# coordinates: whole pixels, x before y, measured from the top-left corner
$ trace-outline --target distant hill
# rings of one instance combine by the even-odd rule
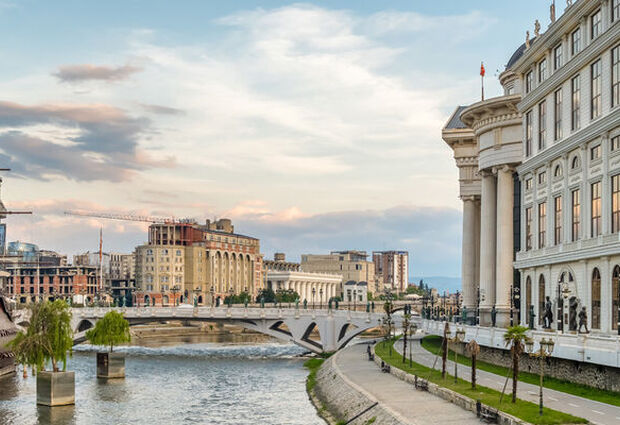
[[[461,291],[461,277],[431,276],[414,276],[410,278],[410,282],[417,284],[422,280],[428,285],[432,288],[436,288],[441,293],[445,290],[453,293],[457,291],[457,290]]]

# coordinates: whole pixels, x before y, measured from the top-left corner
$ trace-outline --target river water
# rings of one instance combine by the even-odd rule
[[[304,350],[294,345],[275,343],[202,343],[148,347],[140,346],[120,347],[117,351],[126,352],[126,379],[105,381],[96,379],[95,348],[87,345],[78,346],[67,368],[76,372],[76,406],[48,408],[36,405],[36,387],[34,378],[23,379],[20,372],[16,375],[0,378],[0,425],[55,424],[146,424],[150,425],[169,424],[248,424],[325,425],[308,399],[305,389],[307,371],[303,366],[304,359],[298,357]]]

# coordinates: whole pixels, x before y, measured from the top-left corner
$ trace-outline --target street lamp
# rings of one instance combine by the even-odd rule
[[[315,304],[314,300],[316,291],[316,289],[313,285],[312,289],[311,294],[312,292],[312,308],[315,309]]]
[[[357,288],[356,288],[354,289],[353,290],[353,295],[354,307],[354,311],[356,311],[356,307],[357,293]]]
[[[161,292],[161,302],[163,308],[164,306],[164,301],[165,289],[162,285],[160,292]]]
[[[322,307],[322,302],[323,288],[320,288],[319,291],[319,309],[323,308]]]
[[[176,306],[178,306],[176,294],[180,291],[180,287],[178,285],[174,285],[171,289],[171,290],[173,294],[173,304]]]
[[[554,344],[553,340],[544,338],[539,342],[540,348],[536,351],[534,351],[534,342],[532,339],[528,339],[525,344],[527,352],[530,357],[539,359],[539,371],[540,375],[539,392],[539,415],[542,416],[543,414],[543,388],[544,366],[544,359],[551,356],[554,348]]]
[[[412,340],[413,336],[417,333],[417,324],[413,322],[411,322],[409,326],[410,326],[409,351],[409,366],[412,367]]]
[[[210,288],[211,300],[211,307],[213,307],[215,303],[215,300],[214,295],[215,291],[213,286],[212,284]]]
[[[449,341],[455,343],[454,352],[455,356],[454,363],[455,368],[454,379],[455,384],[457,383],[458,377],[458,351],[456,345],[456,344],[461,342],[463,341],[465,336],[465,332],[463,328],[459,329],[457,328],[455,332],[455,336],[453,338],[449,338]]]
[[[229,309],[232,305],[232,301],[234,293],[234,290],[232,286],[229,289],[229,295],[230,293],[229,300]]]

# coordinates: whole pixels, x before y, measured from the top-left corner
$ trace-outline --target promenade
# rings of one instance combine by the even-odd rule
[[[616,425],[620,423],[620,407],[615,406],[583,398],[569,394],[545,388],[544,393],[544,405],[549,408],[587,419],[591,424],[610,425]],[[434,362],[437,369],[441,369],[441,358],[435,363],[436,356],[422,347],[418,338],[412,341],[413,361],[428,367],[433,367]],[[483,386],[502,392],[506,377],[477,369],[477,384]],[[538,404],[539,400],[539,386],[526,383],[518,382],[518,398],[528,401]],[[458,377],[464,380],[471,381],[471,368],[464,365],[458,364]],[[449,374],[454,374],[454,361],[448,361],[447,370]],[[397,351],[402,353],[402,339],[394,345]],[[506,389],[507,394],[511,393],[512,383],[509,379]]]
[[[375,363],[368,360],[366,352],[367,344],[355,344],[340,351],[334,357],[335,366],[352,386],[372,401],[376,401],[386,410],[403,424],[419,425],[477,425],[481,423],[474,413],[463,409],[430,393],[414,389],[413,386],[387,373],[382,373]]]

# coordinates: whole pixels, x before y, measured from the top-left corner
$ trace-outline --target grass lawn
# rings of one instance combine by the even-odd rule
[[[588,399],[617,406],[620,406],[620,392],[607,391],[550,377],[545,377],[543,385],[544,387]],[[441,348],[441,343],[442,337],[434,335],[424,337],[421,342],[422,347],[434,354],[439,355]],[[505,377],[508,373],[508,368],[491,364],[477,359],[477,369],[489,372]],[[539,373],[519,372],[519,381],[539,386]],[[471,366],[471,359],[461,355],[458,359],[459,364]],[[450,361],[454,359],[453,352],[449,350],[450,356]]]
[[[402,356],[393,349],[390,357],[389,346],[394,341],[377,343],[376,354],[384,361],[395,367],[416,375],[475,400],[480,400],[482,403],[507,413],[530,423],[546,425],[557,424],[576,424],[587,423],[587,420],[554,410],[545,408],[541,417],[538,413],[540,407],[536,404],[518,399],[516,403],[511,403],[511,395],[506,393],[500,405],[500,392],[495,390],[477,385],[476,390],[472,390],[470,383],[461,379],[455,384],[453,376],[447,375],[446,379],[442,379],[440,370],[434,370],[414,362],[410,368],[408,360],[402,364]]]
[[[316,374],[318,370],[323,363],[325,359],[323,358],[312,358],[304,362],[304,366],[309,370],[309,374],[306,381],[306,388],[309,393],[315,386],[316,384]]]

